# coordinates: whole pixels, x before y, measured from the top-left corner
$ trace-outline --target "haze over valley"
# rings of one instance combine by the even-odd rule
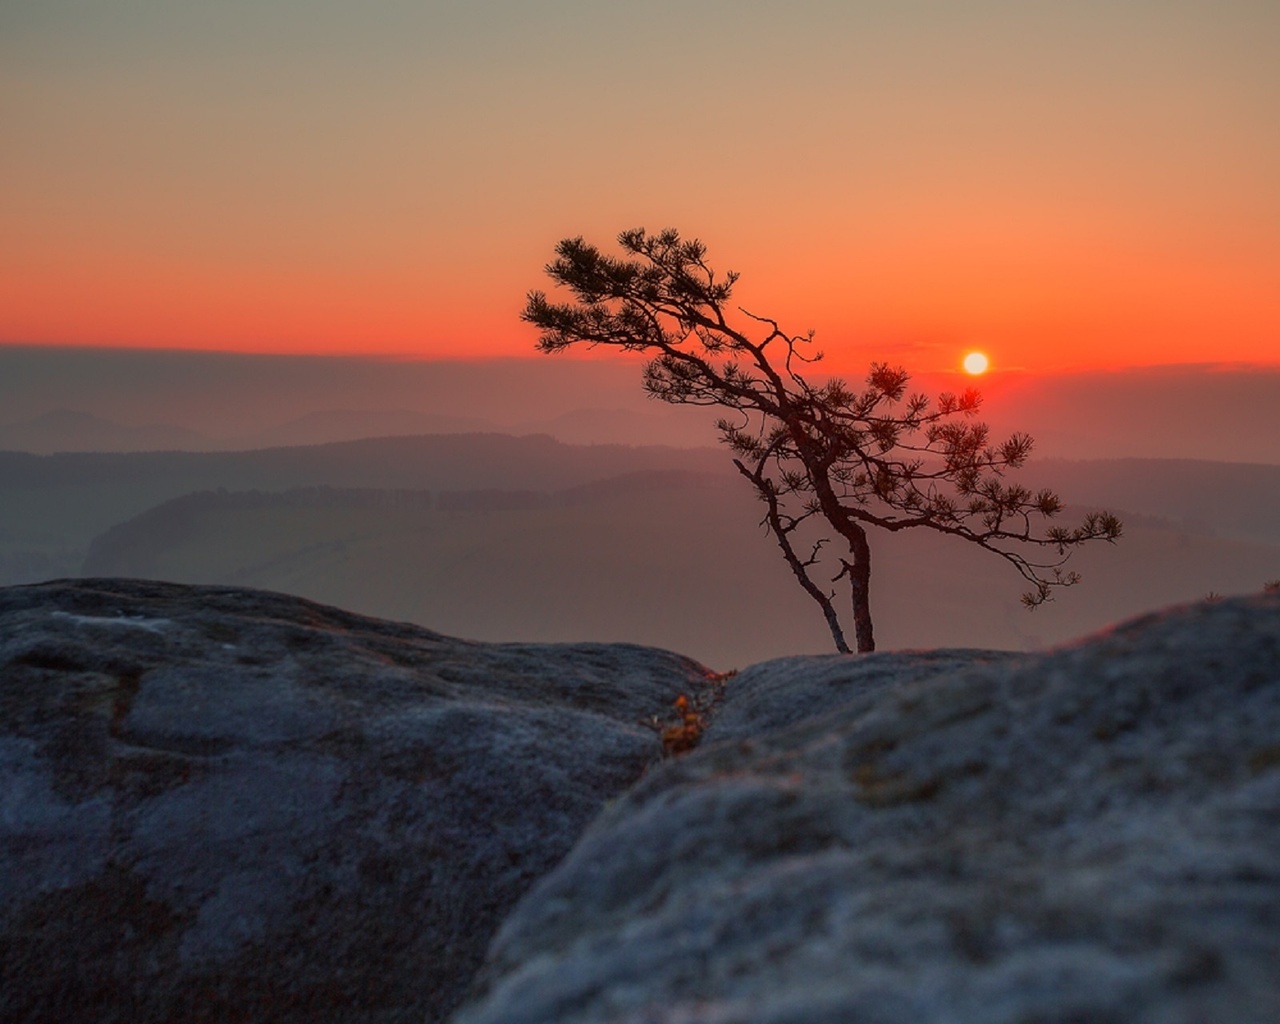
[[[549,360],[424,364],[161,353],[31,352],[4,350],[8,441],[0,462],[0,584],[67,576],[117,575],[267,588],[477,640],[627,640],[670,648],[725,669],[784,654],[827,651],[831,643],[815,605],[798,589],[759,521],[760,507],[715,440],[705,410],[668,407],[644,398],[636,364]],[[1086,580],[1032,614],[1020,607],[1021,581],[1002,560],[939,536],[873,537],[876,626],[881,648],[956,646],[1022,649],[1054,644],[1166,603],[1259,589],[1280,572],[1280,454],[1269,464],[1228,457],[1265,454],[1280,436],[1280,401],[1265,400],[1278,375],[1201,373],[1202,411],[1213,408],[1213,395],[1252,387],[1261,397],[1237,407],[1259,425],[1242,434],[1228,416],[1217,428],[1203,416],[1193,443],[1178,449],[1191,374],[1187,372],[1137,375],[1142,386],[1166,388],[1168,413],[1162,455],[1203,453],[1220,428],[1220,459],[1103,458],[1140,447],[1144,434],[1118,433],[1106,445],[1081,442],[1106,423],[1092,411],[1073,424],[1059,407],[1093,392],[1070,380],[1018,405],[1016,389],[995,385],[983,417],[993,423],[1049,407],[1090,459],[1055,457],[1052,444],[1017,475],[1028,487],[1055,487],[1069,504],[1064,522],[1098,507],[1116,510],[1127,526],[1119,544],[1079,551],[1073,561]],[[1113,425],[1130,415],[1113,379]]]
[[[697,446],[715,445],[715,412],[649,400],[640,387],[641,359],[531,356],[521,359],[415,361],[371,358],[250,355],[231,353],[0,346],[0,449],[44,453],[63,451],[225,450],[322,443],[380,436],[462,432],[545,433],[568,443]],[[981,416],[998,436],[1020,429],[1036,437],[1036,458],[1178,458],[1280,464],[1280,369],[1206,364],[1043,375],[998,369],[976,381],[961,373],[916,374],[911,387],[930,394],[978,386],[985,398]],[[822,366],[859,384],[869,363]]]

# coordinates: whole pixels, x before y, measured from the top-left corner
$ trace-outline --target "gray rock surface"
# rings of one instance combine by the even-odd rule
[[[944,652],[782,660],[755,666],[729,682],[724,706],[699,750],[660,766],[605,810],[558,867],[534,887],[501,929],[458,1024],[1061,1024],[1273,1024],[1280,1019],[1280,594],[1172,609],[1042,656]]]
[[[638,721],[663,712],[678,693],[706,682],[702,667],[669,653],[624,645],[494,645],[470,643],[269,593],[114,580],[89,580],[0,589],[0,1020],[32,1022],[266,1021],[438,1021],[457,1003],[499,921],[530,884],[558,862],[605,801],[631,785],[658,753],[657,737]]]

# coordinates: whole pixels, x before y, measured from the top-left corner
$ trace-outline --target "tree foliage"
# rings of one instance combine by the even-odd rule
[[[573,294],[570,302],[553,302],[543,291],[530,292],[522,318],[540,329],[539,350],[551,354],[576,346],[608,346],[649,355],[642,380],[649,395],[673,403],[720,407],[728,413],[716,424],[739,472],[750,481],[765,510],[764,519],[798,582],[821,608],[838,650],[849,650],[830,584],[848,583],[857,650],[874,650],[870,602],[871,555],[867,527],[893,532],[927,528],[983,548],[1008,561],[1030,586],[1022,600],[1032,609],[1081,577],[1064,567],[1075,548],[1089,541],[1118,539],[1122,524],[1110,512],[1091,513],[1074,527],[1056,524],[1063,502],[1052,490],[1033,491],[1006,480],[1006,472],[1022,466],[1032,449],[1032,438],[1019,432],[996,444],[976,415],[982,400],[975,389],[929,397],[909,391],[910,375],[902,368],[873,362],[861,388],[811,371],[823,356],[813,348],[813,334],[789,335],[773,320],[730,305],[737,273],[717,274],[707,262],[705,245],[668,229],[653,235],[637,228],[619,235],[622,257],[605,254],[579,237],[561,241],[546,273]],[[826,571],[837,570],[828,582],[817,577],[833,533],[843,549]],[[823,536],[801,540],[805,524],[824,526]]]

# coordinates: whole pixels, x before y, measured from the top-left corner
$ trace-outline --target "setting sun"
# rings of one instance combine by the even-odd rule
[[[983,353],[974,351],[966,355],[963,360],[963,367],[968,374],[975,375],[980,375],[987,371],[989,364],[989,358]]]

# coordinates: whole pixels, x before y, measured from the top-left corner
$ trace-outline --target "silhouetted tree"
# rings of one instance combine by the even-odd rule
[[[1004,481],[1004,472],[1022,465],[1032,448],[1032,438],[1020,432],[993,446],[986,425],[972,420],[982,400],[975,390],[929,398],[908,392],[908,372],[874,362],[861,391],[836,378],[810,381],[804,374],[822,355],[811,350],[814,335],[788,335],[775,321],[736,307],[737,324],[731,323],[730,300],[737,273],[716,274],[706,261],[706,246],[669,229],[653,235],[639,228],[619,235],[623,258],[607,255],[578,237],[560,242],[546,273],[573,293],[574,301],[556,304],[540,291],[531,291],[521,318],[541,329],[539,350],[552,354],[576,345],[604,345],[651,355],[642,379],[649,394],[667,402],[724,408],[730,413],[716,424],[739,472],[752,484],[765,509],[764,519],[801,587],[821,608],[839,651],[849,650],[832,591],[814,579],[829,535],[802,543],[797,533],[805,523],[825,524],[844,544],[832,582],[848,581],[857,651],[874,650],[870,597],[871,557],[867,527],[894,532],[928,528],[996,553],[1010,563],[1031,586],[1022,601],[1032,609],[1081,577],[1063,568],[1075,548],[1088,541],[1118,539],[1122,525],[1112,513],[1092,513],[1074,528],[1046,524],[1062,511],[1062,500],[1049,489],[1036,492]],[[1020,552],[1043,552],[1037,560]]]

